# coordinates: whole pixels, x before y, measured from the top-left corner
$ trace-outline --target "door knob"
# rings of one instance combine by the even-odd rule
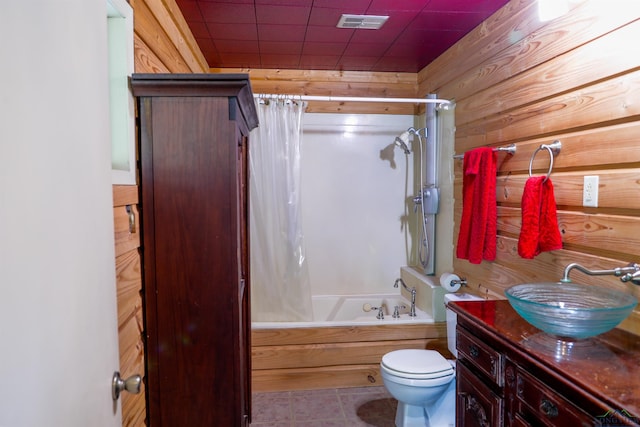
[[[122,391],[127,391],[134,394],[138,394],[140,392],[141,384],[142,379],[140,375],[135,375],[131,376],[125,380],[122,380],[118,371],[113,373],[112,386],[112,397],[114,401],[117,401]]]

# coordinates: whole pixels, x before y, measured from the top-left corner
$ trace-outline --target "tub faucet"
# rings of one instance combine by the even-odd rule
[[[613,275],[620,278],[622,282],[631,281],[633,284],[640,285],[640,265],[635,263],[631,263],[624,267],[618,267],[608,270],[590,270],[583,266],[577,263],[570,263],[564,269],[563,276],[560,282],[565,283],[569,283],[572,281],[569,277],[571,270],[575,269],[581,271],[581,272],[591,276],[600,275]]]
[[[414,317],[416,316],[415,299],[416,301],[416,288],[414,287],[411,288],[407,287],[402,278],[397,278],[394,284],[394,288],[398,288],[398,282],[402,285],[404,289],[411,293],[411,306],[409,316]]]

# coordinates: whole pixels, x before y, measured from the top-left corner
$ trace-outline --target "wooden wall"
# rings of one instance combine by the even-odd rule
[[[326,96],[404,98],[415,98],[418,91],[417,74],[413,73],[354,72],[342,71],[294,70],[232,69],[228,68],[222,69],[217,68],[210,71],[215,72],[249,73],[253,91],[257,94],[280,94]],[[392,114],[413,115],[419,112],[419,105],[400,103],[350,102],[317,102],[310,101],[308,105],[306,112],[319,113],[383,114]]]
[[[140,243],[137,186],[113,186],[113,210],[115,239],[116,273],[120,370],[121,377],[125,379],[133,375],[144,375],[145,369],[145,350],[142,336],[143,330],[143,312],[141,292],[142,283],[141,276],[141,261],[139,251]],[[146,413],[145,388],[143,383],[140,394],[122,393],[122,425],[129,427],[145,425]]]
[[[559,280],[566,264],[577,262],[591,269],[608,269],[640,261],[640,103],[640,19],[640,3],[625,3],[624,11],[612,5],[598,9],[593,0],[580,3],[569,14],[548,23],[538,22],[535,0],[512,0],[506,6],[439,58],[419,73],[419,94],[436,92],[439,97],[456,99],[456,154],[481,146],[503,146],[515,142],[518,151],[512,158],[499,153],[497,194],[498,206],[498,253],[496,261],[473,265],[464,260],[454,260],[455,271],[467,277],[473,290],[502,297],[504,288],[516,283]],[[520,203],[532,153],[542,144],[548,144],[557,139],[562,141],[562,152],[556,157],[551,178],[554,186],[563,245],[563,250],[543,253],[532,260],[521,259],[516,251],[521,222]],[[574,281],[624,290],[640,295],[640,288],[611,277],[588,277],[575,270],[571,276]],[[599,175],[599,204],[596,209],[581,206],[584,175]],[[462,210],[462,161],[455,161],[455,201],[456,239]],[[533,175],[546,174],[550,158],[545,151],[538,153],[533,164]],[[640,308],[623,324],[624,328],[640,334]]]
[[[183,16],[174,0],[128,0],[134,11],[134,41],[135,73],[196,73],[209,72],[209,68],[204,57],[193,36]]]

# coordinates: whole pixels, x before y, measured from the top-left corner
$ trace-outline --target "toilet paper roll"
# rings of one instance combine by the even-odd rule
[[[452,273],[446,273],[440,276],[440,282],[441,285],[446,291],[451,293],[456,292],[461,288],[461,282],[460,277]]]

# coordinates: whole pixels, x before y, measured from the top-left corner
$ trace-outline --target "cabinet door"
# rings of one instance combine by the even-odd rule
[[[503,400],[497,395],[486,385],[463,363],[459,361],[457,365],[457,380],[456,425],[459,427],[497,427],[502,425],[503,409]]]
[[[228,99],[220,97],[156,97],[144,100],[141,110],[141,159],[145,286],[148,344],[148,379],[150,424],[154,426],[239,426],[244,415],[239,402],[241,394],[239,356],[240,345],[239,317],[240,279],[238,275],[238,201],[236,124],[229,118]]]

